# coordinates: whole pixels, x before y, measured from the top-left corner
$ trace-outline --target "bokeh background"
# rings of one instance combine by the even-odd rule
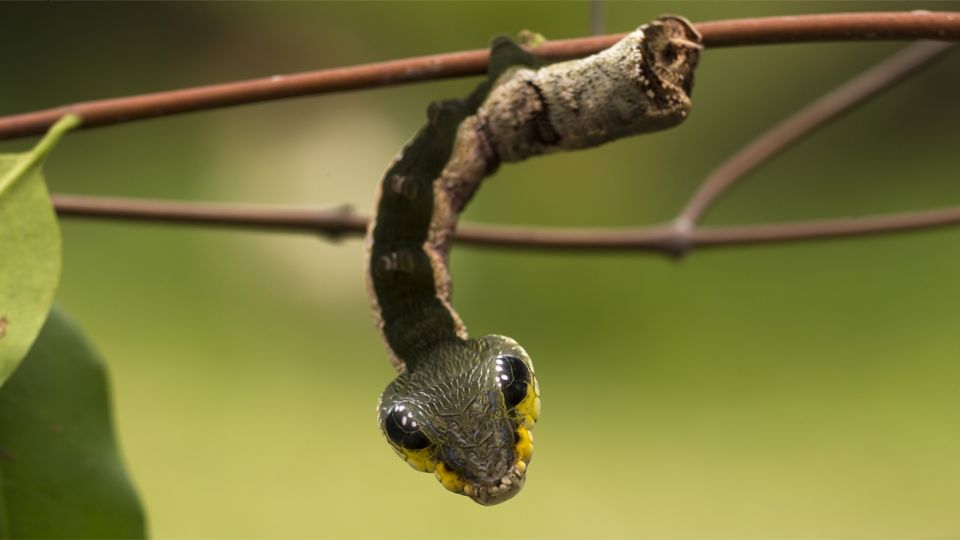
[[[599,538],[622,537],[955,537],[960,535],[960,253],[960,229],[854,240],[696,252],[682,263],[644,254],[599,255],[530,253],[461,247],[454,250],[455,303],[473,334],[504,333],[517,338],[533,356],[544,393],[544,415],[536,430],[536,453],[524,492],[509,503],[488,509],[446,493],[433,477],[412,470],[395,457],[377,430],[374,408],[378,394],[394,375],[370,318],[362,277],[362,244],[357,238],[333,243],[315,237],[65,219],[65,269],[58,302],[84,326],[109,361],[121,445],[156,537]],[[587,2],[365,3],[0,4],[0,115],[78,101],[484,46],[495,35],[533,29],[555,38],[583,36],[590,28]],[[231,108],[81,132],[69,136],[48,162],[48,181],[55,192],[370,208],[375,184],[387,163],[422,121],[428,101],[467,94],[478,79],[464,79]],[[698,74],[693,115],[679,130],[504,167],[469,207],[464,221],[541,225],[625,226],[657,222],[673,215],[709,170],[772,123],[902,46],[893,42],[774,46],[706,51]],[[938,207],[959,202],[960,54],[956,54],[768,164],[709,215],[706,223],[748,223]],[[605,4],[606,31],[627,31],[663,12],[681,13],[695,21],[759,15],[886,9],[958,9],[958,3],[610,3]],[[25,140],[0,143],[1,151],[26,148]]]

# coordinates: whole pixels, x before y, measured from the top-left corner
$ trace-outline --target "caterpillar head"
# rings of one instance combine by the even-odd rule
[[[430,357],[420,362],[417,369],[404,373],[389,385],[381,397],[378,409],[381,429],[396,453],[416,470],[433,473],[448,490],[466,495],[481,504],[490,505],[512,498],[523,485],[528,464],[532,456],[532,429],[540,414],[540,391],[529,356],[514,340],[501,336],[488,336],[437,348]]]

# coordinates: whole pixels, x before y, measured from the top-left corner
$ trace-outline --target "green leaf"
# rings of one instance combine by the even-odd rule
[[[102,362],[83,336],[58,310],[53,309],[35,344],[18,369],[0,391],[0,538],[117,538],[142,538],[145,534],[145,520],[136,492],[125,474],[113,432],[107,378]]]
[[[59,228],[42,174],[43,159],[65,132],[79,125],[79,117],[69,114],[57,122],[33,149],[25,153],[0,155],[0,386],[10,376],[35,340],[50,309],[59,280],[61,265],[61,248]]]

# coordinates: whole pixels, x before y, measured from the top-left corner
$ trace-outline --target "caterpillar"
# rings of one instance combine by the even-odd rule
[[[366,280],[373,313],[398,374],[381,395],[377,408],[380,428],[395,452],[417,471],[433,472],[445,488],[485,505],[497,504],[515,495],[523,487],[533,448],[532,430],[541,413],[540,390],[529,355],[515,340],[495,334],[471,339],[451,303],[451,279],[446,262],[458,216],[483,181],[502,164],[552,152],[593,147],[626,136],[661,130],[678,124],[688,116],[694,72],[702,49],[702,38],[686,19],[666,15],[643,25],[606,50],[584,59],[550,64],[504,37],[493,40],[487,79],[465,98],[431,103],[427,122],[394,159],[377,188],[374,214],[366,238]]]

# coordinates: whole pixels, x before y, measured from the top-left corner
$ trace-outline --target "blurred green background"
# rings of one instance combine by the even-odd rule
[[[462,247],[454,250],[455,303],[473,334],[503,333],[517,338],[533,356],[544,393],[544,415],[536,430],[536,452],[523,493],[509,503],[488,509],[446,493],[433,477],[414,471],[397,459],[377,430],[374,408],[378,394],[394,375],[370,317],[362,277],[362,243],[356,238],[336,244],[306,236],[64,220],[65,270],[58,300],[87,330],[109,361],[121,444],[156,537],[598,538],[621,537],[955,537],[960,535],[960,312],[960,229],[843,241],[697,252],[680,263],[644,254],[604,255],[526,253]],[[583,36],[589,27],[587,2],[365,3],[0,4],[0,115],[79,101],[483,46],[494,36],[530,28],[555,38]],[[81,132],[69,136],[48,162],[49,184],[58,192],[370,208],[375,184],[387,163],[422,121],[429,100],[466,95],[477,78],[245,106]],[[754,47],[706,51],[698,75],[690,121],[670,132],[504,167],[470,206],[464,220],[518,224],[624,226],[670,218],[712,167],[778,119],[899,48],[894,42]],[[767,165],[708,216],[707,223],[742,223],[862,214],[958,204],[960,54],[955,54]],[[697,20],[791,13],[915,9],[919,3],[610,3],[605,4],[606,31],[627,31],[664,11]],[[24,140],[0,143],[2,152],[28,147]],[[959,3],[940,3],[921,7],[957,10]]]

